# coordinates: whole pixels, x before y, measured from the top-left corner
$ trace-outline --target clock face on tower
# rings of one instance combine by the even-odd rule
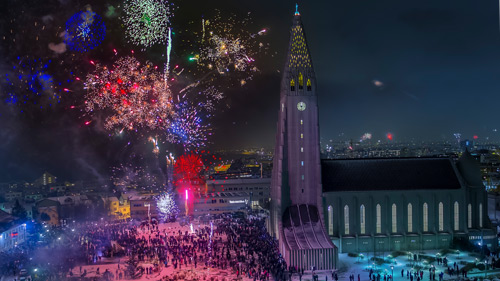
[[[304,111],[306,108],[306,104],[303,102],[299,102],[297,105],[298,110],[300,111]]]

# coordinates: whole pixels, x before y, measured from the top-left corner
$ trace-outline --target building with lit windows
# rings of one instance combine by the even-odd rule
[[[19,245],[25,241],[27,237],[26,232],[26,225],[24,222],[20,222],[14,217],[5,212],[0,210],[0,252],[7,251]]]

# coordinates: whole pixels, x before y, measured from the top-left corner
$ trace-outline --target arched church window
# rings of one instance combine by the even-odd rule
[[[348,205],[345,205],[344,210],[344,216],[345,232],[344,230],[345,235],[349,235],[349,209]]]
[[[456,201],[454,204],[454,230],[457,231],[459,230],[459,203]]]
[[[428,232],[428,205],[429,204],[425,203],[423,205],[423,230],[424,232]]]
[[[479,206],[479,227],[482,228],[483,226],[483,216],[482,203],[480,203]]]
[[[408,231],[409,233],[413,232],[413,225],[412,221],[413,223],[412,212],[412,205],[413,204],[409,203],[407,208],[408,224]]]
[[[329,235],[333,235],[333,207],[330,205],[328,208],[328,231]]]
[[[295,83],[294,79],[291,79],[290,84],[290,89],[291,91],[295,91]]]
[[[299,90],[302,90],[303,88],[304,81],[302,73],[299,72],[298,80],[299,86]]]
[[[468,204],[468,228],[472,228],[472,208],[471,204]]]
[[[439,202],[438,209],[438,230],[440,231],[444,231],[444,224],[443,203],[441,202]]]
[[[376,234],[381,233],[381,208],[380,204],[377,204],[376,207]]]
[[[365,234],[366,233],[365,214],[365,207],[366,206],[362,205],[360,207],[360,232],[361,234]]]
[[[311,91],[312,90],[312,86],[311,81],[309,78],[307,81],[307,91]]]
[[[392,204],[392,232],[395,233],[397,232],[397,208],[396,204]]]

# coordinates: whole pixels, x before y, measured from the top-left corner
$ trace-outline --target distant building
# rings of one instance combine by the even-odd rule
[[[232,213],[238,211],[245,211],[249,205],[250,202],[248,198],[233,195],[233,193],[229,192],[218,192],[218,193],[207,196],[204,195],[200,197],[195,198],[192,206],[193,210],[189,213],[195,216],[210,215],[226,213]],[[185,211],[184,204],[180,204],[181,210]]]
[[[128,199],[120,201],[118,198],[113,196],[114,197],[109,197],[106,199],[106,203],[108,207],[108,215],[113,218],[116,219],[126,219],[130,218],[130,203]]]
[[[47,172],[44,172],[41,177],[36,180],[35,179],[34,185],[37,186],[45,186],[55,184],[57,179],[56,177]]]
[[[9,250],[19,245],[25,241],[27,237],[26,232],[26,224],[17,220],[16,218],[3,211],[0,210],[0,252]]]
[[[8,201],[12,201],[21,200],[23,199],[23,193],[19,191],[11,191],[6,193],[2,196]]]
[[[146,220],[150,218],[158,218],[158,213],[157,208],[156,201],[153,196],[147,195],[141,196],[133,196],[129,197],[130,207],[130,218],[138,220]]]
[[[207,195],[225,193],[226,195],[231,197],[235,200],[244,200],[248,201],[249,206],[255,209],[259,208],[269,209],[271,178],[238,178],[234,179],[217,179],[207,180],[206,185],[206,190],[203,194]]]

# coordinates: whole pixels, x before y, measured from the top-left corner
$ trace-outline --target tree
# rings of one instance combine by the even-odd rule
[[[26,219],[27,215],[26,210],[19,202],[20,201],[16,199],[15,205],[13,206],[12,211],[12,215],[21,219]]]

